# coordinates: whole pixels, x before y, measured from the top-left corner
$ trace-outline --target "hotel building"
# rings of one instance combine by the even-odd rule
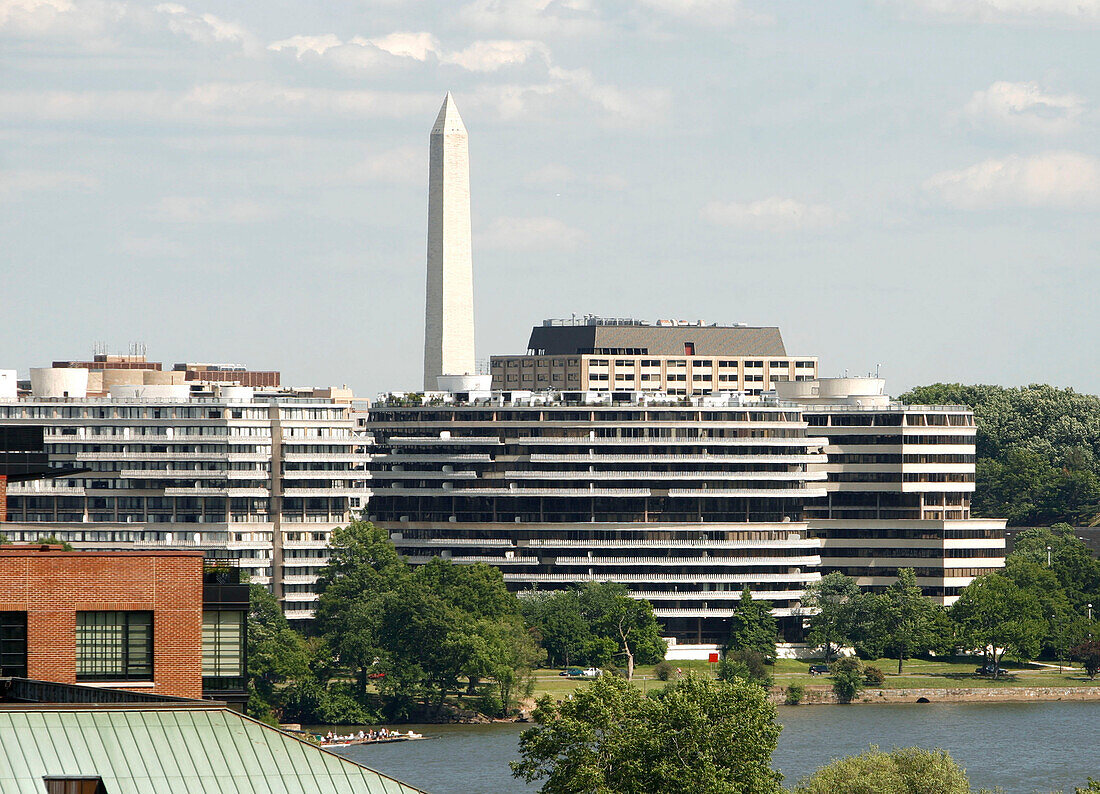
[[[656,614],[671,635],[688,642],[724,642],[732,610],[744,587],[772,602],[785,634],[792,640],[800,637],[799,601],[806,585],[820,577],[819,541],[809,536],[802,518],[805,500],[825,497],[826,471],[810,467],[821,460],[826,439],[809,430],[799,410],[768,400],[744,400],[737,396],[691,397],[571,392],[556,394],[460,394],[419,404],[419,398],[392,397],[372,407],[367,425],[375,443],[371,462],[372,496],[368,509],[370,519],[388,530],[399,551],[415,564],[439,556],[463,563],[484,562],[499,566],[512,590],[558,589],[589,581],[617,581],[654,604]]]
[[[756,395],[772,390],[777,382],[814,380],[817,376],[817,357],[788,355],[778,328],[707,324],[701,321],[660,320],[653,324],[637,319],[607,318],[589,315],[579,319],[547,320],[532,330],[526,355],[491,357],[492,389],[497,390],[540,390],[658,392],[676,395],[702,395],[735,391]]]

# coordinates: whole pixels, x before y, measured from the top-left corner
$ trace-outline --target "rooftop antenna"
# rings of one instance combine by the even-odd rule
[[[876,379],[880,378],[880,375],[881,363],[876,363],[875,377]]]

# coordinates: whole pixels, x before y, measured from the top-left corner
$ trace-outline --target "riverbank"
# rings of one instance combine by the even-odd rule
[[[1100,686],[1052,687],[1018,687],[993,688],[926,688],[864,689],[850,704],[973,703],[1001,703],[1070,701],[1087,702],[1100,701]],[[805,688],[799,705],[836,705],[840,702],[828,687]],[[771,700],[778,704],[785,704],[786,692],[785,688],[773,687],[770,693]]]

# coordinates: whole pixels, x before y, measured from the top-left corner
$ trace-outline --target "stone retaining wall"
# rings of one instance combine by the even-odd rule
[[[1100,686],[1082,686],[1078,687],[1001,687],[953,688],[873,689],[865,689],[851,703],[917,703],[923,698],[930,702],[1012,702],[1069,700],[1080,701],[1100,700]],[[838,702],[831,689],[806,687],[801,705],[834,704]],[[784,703],[785,689],[776,686],[771,693],[771,699],[778,704]]]

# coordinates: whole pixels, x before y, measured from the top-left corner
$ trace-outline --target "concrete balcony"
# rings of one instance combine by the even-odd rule
[[[819,555],[789,556],[761,556],[726,557],[712,556],[685,557],[631,556],[590,556],[558,557],[551,562],[557,565],[596,566],[694,566],[723,567],[782,566],[791,567],[816,566],[822,563]]]
[[[450,496],[463,497],[480,496],[515,497],[538,496],[561,497],[647,497],[651,495],[650,489],[646,488],[507,488],[456,488],[452,489],[412,487],[395,487],[376,488],[375,495]]]
[[[265,488],[219,488],[215,487],[205,488],[181,487],[165,487],[164,496],[215,496],[238,497],[267,497],[271,495],[269,490]]]

